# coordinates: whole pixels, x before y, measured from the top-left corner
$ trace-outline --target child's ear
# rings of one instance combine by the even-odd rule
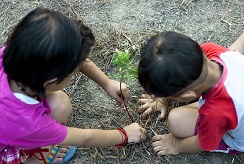
[[[58,78],[54,78],[52,79],[51,79],[45,82],[43,86],[44,86],[45,89],[48,85],[53,83],[57,81]]]
[[[196,98],[197,98],[196,92],[193,90],[189,90],[191,91],[186,91],[179,96],[180,99],[192,99],[192,100]]]

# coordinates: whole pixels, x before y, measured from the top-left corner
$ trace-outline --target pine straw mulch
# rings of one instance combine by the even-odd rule
[[[142,0],[140,1],[134,0],[127,1],[119,0],[16,0],[1,0],[0,5],[0,32],[1,36],[0,43],[3,46],[8,34],[17,22],[30,11],[36,7],[41,6],[53,9],[59,11],[72,18],[83,20],[86,24],[92,28],[96,37],[96,43],[90,56],[90,58],[107,74],[115,75],[116,71],[111,64],[111,60],[116,49],[123,50],[127,49],[139,60],[139,51],[140,47],[150,36],[164,30],[171,30],[180,32],[191,37],[200,43],[211,41],[228,47],[243,31],[244,18],[243,8],[244,4],[242,0],[220,0],[216,1],[210,0],[170,0],[152,1]],[[244,154],[234,155],[215,153],[182,154],[171,156],[158,157],[152,152],[150,139],[155,133],[160,134],[167,133],[167,119],[160,121],[158,119],[158,114],[151,115],[147,120],[142,120],[137,111],[139,107],[136,102],[143,91],[137,81],[131,82],[125,81],[130,87],[132,97],[129,103],[129,110],[137,122],[147,129],[148,137],[146,141],[140,144],[130,145],[121,149],[107,148],[79,148],[75,156],[69,163],[157,163],[182,163],[186,164],[191,163],[212,163],[217,164],[228,163],[243,163],[244,159]],[[130,123],[128,116],[124,110],[114,105],[114,103],[99,86],[82,74],[76,74],[72,79],[70,84],[64,90],[70,97],[74,107],[74,112],[68,124],[80,128],[90,128],[113,129],[118,127],[122,127]],[[170,108],[179,104],[171,103]]]

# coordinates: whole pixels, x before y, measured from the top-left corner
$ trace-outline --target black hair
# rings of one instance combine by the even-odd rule
[[[158,97],[163,97],[172,96],[183,89],[188,86],[197,79],[198,79],[201,74],[203,66],[204,60],[203,53],[199,44],[190,38],[181,34],[174,32],[170,31],[166,31],[153,37],[142,47],[141,52],[141,57],[138,68],[138,78],[141,85],[145,90],[148,94],[152,94]]]
[[[83,61],[87,58],[91,48],[94,44],[95,40],[91,30],[80,21],[75,21],[56,11],[54,11],[44,8],[36,8],[24,17],[16,26],[6,42],[6,49],[4,50],[3,61],[4,70],[8,77],[17,82],[19,82],[33,90],[41,97],[45,96],[45,89],[43,86],[46,81],[54,78],[58,78],[57,82],[59,83],[79,65]]]

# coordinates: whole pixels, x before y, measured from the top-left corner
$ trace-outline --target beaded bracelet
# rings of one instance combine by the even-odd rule
[[[121,144],[114,145],[116,146],[114,147],[120,148],[127,145],[128,141],[128,136],[126,132],[123,128],[117,128],[117,129],[120,133],[122,137],[122,141],[123,140]],[[124,140],[122,135],[122,133],[124,136]]]

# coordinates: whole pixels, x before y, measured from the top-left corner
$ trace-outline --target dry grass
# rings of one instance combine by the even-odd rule
[[[244,21],[243,3],[242,0],[221,0],[217,1],[209,0],[165,0],[149,1],[145,0],[139,1],[133,0],[129,1],[115,0],[2,0],[0,3],[0,31],[1,37],[0,44],[3,45],[12,27],[24,16],[35,7],[42,6],[59,11],[72,18],[83,20],[87,25],[91,27],[96,36],[96,44],[93,49],[91,57],[100,68],[106,73],[114,74],[115,70],[110,63],[116,49],[124,50],[127,49],[134,55],[138,55],[140,47],[150,36],[164,30],[173,30],[188,35],[200,43],[210,41],[228,46],[242,33]],[[121,149],[107,148],[80,148],[75,157],[68,163],[187,163],[243,163],[244,159],[243,154],[230,156],[224,154],[212,153],[182,154],[174,156],[157,157],[152,151],[150,138],[156,133],[159,134],[167,133],[167,127],[166,120],[162,121],[158,121],[158,114],[152,115],[146,120],[142,120],[140,115],[137,112],[138,106],[136,102],[143,91],[137,82],[129,83],[132,96],[129,106],[130,113],[134,116],[135,120],[147,129],[148,133],[148,138],[145,142],[135,145],[130,145]],[[124,126],[130,123],[125,111],[115,106],[113,102],[99,86],[81,74],[76,74],[72,79],[71,83],[64,90],[69,94],[74,107],[74,113],[68,125],[83,128],[91,128],[112,129],[118,127]]]

